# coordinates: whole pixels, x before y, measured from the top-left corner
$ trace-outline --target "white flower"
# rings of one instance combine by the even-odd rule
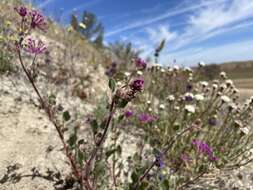
[[[231,103],[230,102],[229,107],[231,110],[236,110],[238,108],[236,104],[235,103]]]
[[[176,71],[179,70],[179,66],[176,65],[172,68]]]
[[[226,78],[227,76],[225,72],[221,72],[220,75],[222,78]]]
[[[150,99],[149,101],[148,99],[147,104],[150,105],[151,103]]]
[[[161,72],[164,73],[165,71],[164,67],[163,69],[162,67]]]
[[[195,97],[196,100],[199,101],[203,101],[204,100],[204,96],[201,94],[196,94]]]
[[[215,91],[218,87],[218,85],[217,84],[213,84],[213,88]]]
[[[187,68],[186,66],[185,71],[190,72],[192,72],[192,69],[188,67]]]
[[[81,29],[86,29],[86,25],[85,24],[81,22],[80,24],[79,22],[79,27],[83,28]]]
[[[186,105],[185,108],[186,111],[190,113],[195,113],[195,107],[192,105]]]
[[[225,103],[227,103],[231,101],[231,99],[227,96],[223,95],[222,97],[221,95],[221,100]]]
[[[122,86],[122,82],[119,81],[115,84],[118,86]]]
[[[176,98],[172,95],[169,95],[167,98],[168,101],[173,102],[175,99]]]
[[[131,73],[129,72],[124,72],[124,75],[127,77],[131,75]]]
[[[174,108],[177,112],[178,110],[179,112],[180,108],[179,106],[175,106]]]
[[[164,110],[165,109],[165,105],[164,104],[160,104],[159,107],[159,109]]]
[[[234,88],[233,91],[234,94],[239,93],[239,90],[236,88]]]
[[[152,112],[152,108],[149,107],[148,110],[150,112]]]
[[[247,127],[242,127],[244,128],[240,128],[240,129],[245,135],[249,134],[249,128]]]
[[[227,86],[232,86],[233,85],[233,81],[231,80],[227,80],[225,81]]]
[[[205,63],[202,61],[201,61],[197,64],[201,67],[205,66]]]
[[[207,87],[208,86],[208,82],[206,81],[201,81],[200,83],[203,87]]]
[[[143,74],[143,72],[141,71],[137,71],[137,75],[142,76]]]

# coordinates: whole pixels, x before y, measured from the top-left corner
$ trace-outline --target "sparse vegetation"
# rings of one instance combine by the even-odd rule
[[[196,184],[201,185],[199,180],[212,173],[216,170],[223,171],[241,167],[252,163],[253,135],[252,123],[253,119],[253,97],[249,98],[242,104],[239,100],[239,91],[230,77],[238,78],[225,72],[222,66],[200,64],[198,68],[182,68],[175,66],[167,68],[159,65],[159,56],[165,44],[164,39],[155,51],[155,64],[151,65],[139,57],[140,51],[134,49],[131,43],[124,43],[118,42],[107,48],[103,46],[103,36],[104,30],[102,24],[97,21],[95,15],[89,12],[84,12],[81,24],[73,14],[71,24],[72,28],[63,29],[62,44],[50,43],[41,38],[46,30],[56,30],[48,28],[53,24],[48,24],[47,19],[38,11],[23,6],[15,7],[17,17],[12,28],[7,25],[13,35],[13,40],[5,42],[16,51],[6,49],[0,50],[0,74],[13,71],[12,56],[18,59],[18,73],[25,76],[31,93],[37,96],[31,98],[35,105],[41,109],[55,131],[62,151],[68,164],[67,175],[48,169],[45,175],[33,168],[31,178],[37,177],[45,179],[54,183],[55,189],[98,190],[111,189],[138,190],[181,190],[191,188]],[[102,66],[107,66],[108,85],[104,86],[99,98],[93,101],[93,107],[85,118],[77,111],[71,111],[69,107],[62,107],[62,102],[57,97],[59,88],[51,92],[43,92],[38,79],[40,75],[44,75],[46,83],[52,83],[56,86],[65,87],[71,84],[73,88],[67,89],[68,93],[86,103],[92,99],[87,89],[92,88],[92,73],[85,73],[85,65],[81,62],[90,56],[89,63],[93,62],[95,73],[98,69],[97,59],[109,61]],[[7,168],[7,172],[0,181],[1,185],[7,182],[18,182],[26,175],[16,175],[17,164]],[[113,62],[103,54],[108,49],[116,55],[120,63]],[[87,44],[87,49],[99,48],[94,54],[80,55],[86,52],[81,48]],[[52,46],[56,46],[62,51],[51,51]],[[82,67],[75,68],[77,60],[81,63]],[[236,66],[237,71],[246,70],[240,66]],[[45,59],[40,58],[46,53]],[[51,151],[50,146],[47,151]]]

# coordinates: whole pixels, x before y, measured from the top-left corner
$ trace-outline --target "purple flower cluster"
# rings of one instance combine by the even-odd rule
[[[134,111],[128,110],[126,112],[125,110],[124,116],[127,118],[131,117],[131,115],[132,117],[134,113],[132,112]]]
[[[23,18],[30,16],[30,19],[23,19],[22,22],[31,22],[29,23],[30,29],[34,29],[37,28],[44,31],[47,29],[47,23],[45,18],[42,14],[35,10],[29,11],[26,7],[20,6],[22,7],[17,7],[13,9]]]
[[[163,153],[160,152],[155,155],[156,160],[155,163],[157,167],[162,168],[165,166],[164,160],[163,157],[164,157]]]
[[[26,17],[28,13],[28,11],[26,7],[20,6],[22,7],[15,7],[14,10],[22,17]]]
[[[44,16],[37,11],[35,10],[34,10],[30,12],[31,18],[31,28],[36,29],[34,28],[39,28],[41,30],[45,31],[46,27],[47,29],[47,24]]]
[[[200,154],[203,154],[208,156],[209,160],[214,161],[218,160],[218,158],[214,156],[214,154],[212,148],[209,147],[208,144],[207,144],[200,140],[194,140],[193,139],[192,144],[196,146],[197,149]]]
[[[144,80],[142,79],[137,79],[133,80],[130,84],[130,88],[135,92],[136,92],[140,91],[144,89]]]
[[[47,48],[44,43],[40,40],[36,41],[34,39],[30,38],[29,37],[25,46],[25,50],[30,53],[35,54],[35,55],[43,53]]]
[[[147,66],[146,62],[143,60],[139,58],[138,57],[135,61],[136,67],[139,69],[143,69],[144,70]]]
[[[144,123],[149,123],[154,121],[158,119],[156,116],[154,116],[147,114],[144,113],[140,114],[138,118],[140,119],[138,120]]]

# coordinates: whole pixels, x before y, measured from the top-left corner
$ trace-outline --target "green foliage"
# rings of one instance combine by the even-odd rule
[[[79,24],[78,18],[74,15],[71,16],[71,25],[74,30],[80,33],[84,36],[89,40],[93,42],[97,47],[103,47],[104,32],[104,28],[101,22],[98,21],[96,15],[93,13],[88,11],[84,11],[82,17],[81,21]]]
[[[0,74],[9,73],[14,72],[15,71],[14,67],[12,63],[12,55],[6,51],[1,49],[0,52]]]

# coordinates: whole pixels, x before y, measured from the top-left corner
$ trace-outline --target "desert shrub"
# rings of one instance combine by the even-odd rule
[[[253,98],[249,99],[243,106],[238,103],[238,91],[234,86],[232,81],[227,78],[225,73],[221,73],[219,79],[210,82],[198,81],[199,73],[188,68],[182,69],[178,67],[164,68],[159,65],[155,65],[149,68],[144,60],[139,59],[131,60],[135,65],[132,71],[118,74],[116,80],[110,77],[108,84],[110,91],[98,105],[92,114],[88,116],[87,121],[90,127],[83,135],[79,127],[69,129],[70,133],[66,134],[66,129],[71,119],[71,114],[66,110],[60,111],[53,95],[47,98],[43,98],[31,73],[37,57],[46,50],[45,44],[40,40],[29,37],[30,32],[36,29],[46,30],[46,20],[39,12],[27,10],[24,6],[16,9],[21,18],[21,26],[15,46],[22,68],[38,97],[42,107],[55,128],[60,139],[71,170],[71,181],[77,185],[79,189],[93,190],[98,189],[124,189],[128,190],[153,189],[184,189],[189,185],[196,182],[200,177],[216,168],[221,169],[239,167],[247,164],[253,160],[251,153],[253,132],[249,125],[252,120]],[[30,53],[34,58],[29,66],[23,62],[23,51]],[[130,145],[137,147],[131,150]]]
[[[3,51],[4,50],[0,50],[0,74],[9,73],[14,71],[14,67],[12,63],[12,55],[7,52]]]

